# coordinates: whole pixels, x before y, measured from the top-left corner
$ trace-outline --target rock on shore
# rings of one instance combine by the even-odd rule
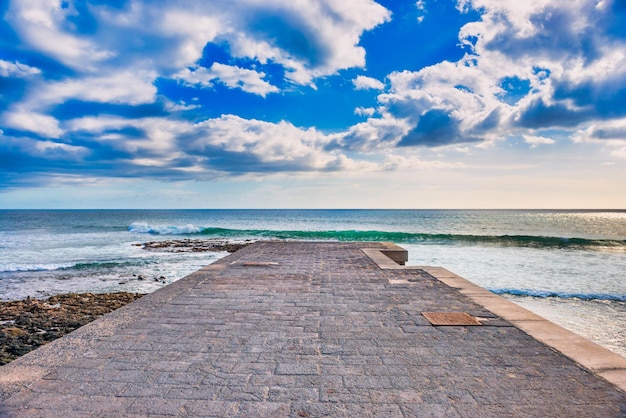
[[[225,251],[232,253],[252,243],[253,242],[249,240],[242,242],[234,242],[223,240],[210,239],[206,240],[200,239],[181,239],[179,240],[167,240],[146,242],[141,244],[134,244],[146,250],[153,251],[176,252],[197,252],[220,251]]]
[[[0,302],[0,366],[17,358],[86,324],[105,314],[121,307],[143,296],[135,293],[117,292],[118,293],[96,294],[89,293],[81,294],[69,294],[53,296],[45,300],[41,300],[29,298],[20,301]]]

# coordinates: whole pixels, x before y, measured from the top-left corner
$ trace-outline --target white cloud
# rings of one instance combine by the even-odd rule
[[[586,128],[577,130],[572,136],[572,140],[575,142],[588,142],[613,143],[617,143],[621,145],[622,142],[626,142],[626,118],[615,120],[602,122],[598,121],[589,125]]]
[[[161,118],[152,117],[133,119],[110,116],[101,117],[84,117],[68,121],[63,125],[68,132],[93,133],[93,141],[116,150],[122,150],[129,153],[137,154],[137,159],[148,154],[151,158],[168,159],[179,153],[177,138],[187,135],[191,132],[193,126],[190,122]],[[130,137],[116,132],[127,128],[133,128],[139,132],[135,135]],[[106,133],[109,131],[114,133]]]
[[[424,21],[426,13],[427,13],[426,5],[424,0],[418,0],[415,4],[415,6],[418,11],[417,21],[418,23],[422,23]]]
[[[199,2],[192,0],[167,1],[154,3],[138,0],[129,1],[122,9],[103,5],[90,5],[89,10],[98,21],[95,32],[78,34],[70,19],[78,14],[74,6],[65,7],[60,3],[43,0],[23,0],[12,2],[6,16],[21,38],[32,47],[59,60],[77,70],[95,73],[119,64],[164,74],[181,70],[196,63],[201,57],[204,46],[218,38],[229,43],[232,51],[237,57],[255,59],[262,63],[271,60],[284,66],[291,81],[308,85],[314,78],[336,73],[340,69],[365,66],[365,51],[359,44],[361,34],[390,19],[390,12],[372,0],[301,0],[286,2],[279,0],[248,0],[234,1],[210,0]]]
[[[356,90],[365,90],[369,89],[382,90],[384,89],[384,84],[380,81],[374,78],[361,75],[359,75],[352,81],[354,85]]]
[[[229,163],[241,170],[246,171],[245,162],[245,156],[253,156],[252,160],[248,160],[253,168],[257,166],[266,170],[276,167],[290,167],[294,170],[315,170],[338,169],[344,166],[345,161],[339,158],[336,154],[323,151],[323,145],[328,142],[327,136],[313,129],[300,129],[289,123],[283,121],[276,124],[257,120],[247,120],[234,115],[226,115],[216,119],[208,120],[195,125],[195,140],[190,143],[190,150],[200,155],[205,155],[210,159],[213,152],[219,155],[222,151],[225,155],[242,156]]]
[[[33,67],[17,62],[10,62],[0,59],[0,76],[5,77],[10,77],[25,78],[36,75],[40,74],[41,70],[37,68]]]
[[[117,130],[128,126],[132,126],[134,123],[138,123],[137,120],[130,120],[122,117],[106,116],[88,116],[90,117],[85,117],[73,119],[65,123],[65,127],[70,131],[82,131],[99,133],[108,130]]]
[[[355,67],[363,67],[365,63],[365,51],[359,44],[361,34],[389,20],[390,12],[372,0],[327,0],[321,1],[299,0],[288,2],[277,0],[250,0],[243,4],[233,5],[231,23],[240,29],[231,35],[225,35],[231,44],[233,53],[253,57],[252,52],[261,51],[260,59],[270,59],[284,66],[287,71],[286,77],[296,84],[310,84],[317,77],[335,74],[338,70]]]
[[[188,104],[184,102],[177,102],[179,103],[172,102],[168,100],[165,100],[165,105],[166,109],[170,112],[174,112],[185,111],[196,109],[201,107],[200,105],[194,104]]]
[[[59,122],[44,114],[54,105],[73,99],[91,102],[135,105],[155,102],[157,90],[154,83],[160,78],[174,77],[193,83],[208,86],[217,80],[232,88],[238,88],[264,97],[280,90],[265,80],[264,72],[216,61],[207,71],[197,66],[207,42],[218,41],[227,44],[234,57],[264,64],[271,62],[283,66],[286,81],[314,87],[314,78],[334,74],[341,69],[365,66],[365,51],[359,44],[362,33],[390,20],[390,12],[372,0],[301,0],[286,2],[277,0],[203,1],[187,0],[156,2],[132,0],[119,7],[104,4],[90,5],[79,14],[90,14],[94,21],[88,29],[78,27],[80,23],[78,6],[70,2],[53,2],[46,0],[21,0],[11,2],[4,17],[25,47],[58,61],[71,70],[72,74],[64,79],[46,78],[30,85],[21,101],[14,102],[4,119],[31,132],[46,132],[50,135],[60,135]],[[20,64],[0,60],[0,74],[35,75],[38,69]],[[41,127],[23,121],[29,118],[45,121]]]
[[[267,94],[278,92],[278,88],[263,80],[265,73],[233,66],[221,64],[216,62],[208,69],[201,67],[197,67],[192,70],[186,69],[176,74],[174,78],[181,80],[186,84],[191,85],[200,85],[204,87],[210,87],[213,85],[212,81],[217,80],[232,88],[239,88],[244,91],[265,97]]]
[[[58,138],[63,134],[63,130],[61,129],[57,120],[53,117],[39,113],[21,110],[5,112],[2,116],[2,121],[5,127],[10,127],[16,129],[33,132],[45,137],[52,138]]]
[[[486,140],[493,140],[499,137],[501,133],[499,129],[502,120],[511,112],[508,105],[500,103],[496,95],[501,91],[491,74],[486,74],[474,65],[468,65],[467,59],[456,63],[445,62],[425,68],[416,72],[405,71],[392,73],[388,77],[391,87],[388,93],[380,94],[379,99],[383,113],[387,112],[393,115],[393,119],[401,124],[402,138],[410,133],[406,126],[413,127],[415,137],[432,138],[430,145],[446,145],[459,142],[475,141],[477,137]],[[419,145],[422,140],[416,140],[415,145]],[[446,128],[445,134],[440,130]]]
[[[460,39],[472,47],[477,56],[478,68],[496,76],[498,69],[505,69],[509,73],[500,75],[516,76],[529,81],[531,90],[515,109],[513,121],[528,126],[532,124],[571,124],[576,114],[578,121],[585,122],[584,112],[594,105],[590,97],[601,98],[596,102],[611,100],[617,86],[626,86],[626,41],[622,38],[612,36],[606,29],[606,22],[612,18],[611,10],[596,7],[599,3],[594,0],[582,0],[566,3],[553,0],[534,0],[523,2],[505,2],[494,0],[461,0],[458,5],[462,8],[472,8],[482,11],[482,20],[466,24],[460,32]],[[540,100],[547,107],[559,106],[562,110],[560,115],[528,118]]]
[[[212,80],[216,80],[217,76],[204,67],[196,67],[192,68],[186,68],[173,75],[174,79],[182,81],[184,84],[192,86],[197,85],[207,88],[213,86]]]
[[[170,117],[126,119],[106,116],[60,121],[46,114],[57,104],[74,99],[90,102],[138,105],[157,101],[157,83],[171,78],[195,86],[210,87],[218,83],[264,97],[280,90],[269,82],[263,64],[281,65],[288,82],[314,87],[315,78],[365,66],[365,51],[360,44],[362,33],[390,20],[390,12],[372,0],[206,0],[168,0],[154,3],[141,0],[130,0],[118,8],[104,4],[88,6],[97,24],[88,31],[77,30],[74,18],[77,12],[73,4],[38,0],[12,1],[4,17],[25,47],[63,64],[67,78],[33,77],[24,96],[0,116],[7,127],[29,131],[51,138],[78,131],[109,148],[138,154],[136,163],[146,166],[167,166],[172,159],[188,159],[194,163],[180,169],[207,173],[208,167],[224,170],[344,170],[361,165],[352,152],[361,152],[368,156],[403,145],[448,146],[496,141],[510,136],[521,137],[532,147],[555,141],[535,134],[545,128],[578,130],[572,140],[606,143],[617,156],[623,154],[624,124],[594,120],[603,108],[622,114],[602,116],[615,119],[623,117],[623,110],[609,102],[613,93],[626,86],[626,41],[605,34],[602,19],[612,11],[595,0],[560,1],[552,0],[507,1],[493,0],[458,0],[458,8],[478,10],[481,18],[462,27],[459,39],[468,46],[468,53],[457,62],[442,62],[418,71],[396,71],[382,81],[362,75],[352,80],[355,89],[386,90],[376,107],[357,107],[354,112],[369,119],[332,136],[313,129],[299,128],[287,122],[271,123],[229,115],[195,124]],[[200,59],[207,41],[225,45],[234,59],[201,67]],[[38,68],[0,60],[0,76],[27,77],[38,74]],[[425,161],[404,156],[387,156],[386,168],[420,166]],[[159,100],[170,111],[194,108]],[[413,2],[414,11],[426,13],[426,1]],[[605,101],[596,109],[587,97]],[[125,128],[136,129],[136,137],[124,135]],[[506,96],[519,85],[523,85],[513,98]]]
[[[46,156],[55,156],[64,155],[73,159],[79,159],[91,154],[91,150],[81,146],[77,146],[49,141],[32,141],[33,147],[39,154]]]
[[[95,64],[112,56],[115,54],[95,42],[70,34],[64,27],[67,19],[75,14],[75,10],[71,7],[63,7],[63,3],[44,0],[21,0],[12,2],[5,15],[5,19],[11,24],[21,38],[35,48],[57,59],[66,64],[79,69],[96,69]]]
[[[393,118],[388,113],[379,118],[370,118],[365,122],[359,123],[350,127],[347,131],[337,135],[333,142],[337,147],[348,150],[363,152],[371,152],[377,150],[383,150],[396,147],[401,138],[409,131],[410,125],[406,120]]]
[[[571,140],[576,143],[584,143],[601,144],[605,146],[611,156],[621,159],[626,159],[626,118],[617,120],[601,122],[596,122],[583,129],[578,130],[571,136]]]
[[[505,2],[498,0],[458,0],[459,10],[479,10],[482,19],[466,24],[460,31],[459,38],[471,50],[458,62],[444,61],[417,71],[398,71],[387,76],[389,91],[379,96],[379,111],[386,121],[386,130],[403,136],[394,141],[379,141],[392,146],[396,144],[436,146],[467,142],[489,144],[510,136],[526,135],[532,146],[547,142],[534,136],[538,129],[571,129],[592,119],[615,118],[617,113],[606,109],[620,109],[623,98],[617,92],[626,88],[626,42],[605,32],[604,20],[610,19],[611,10],[598,7],[596,0],[583,0],[565,3],[553,0],[531,0],[527,2]],[[367,132],[375,132],[379,128],[360,125],[351,130],[360,132],[361,144],[369,143]],[[418,1],[416,8],[424,10],[425,4]],[[389,129],[395,121],[397,128]],[[371,118],[366,124],[376,123]]]
[[[555,143],[556,142],[552,139],[541,136],[523,134],[522,136],[524,140],[524,142],[528,144],[533,148],[537,147],[539,145],[550,145]]]
[[[153,84],[154,74],[142,71],[121,71],[108,75],[79,78],[72,78],[61,81],[48,82],[44,81],[33,83],[23,101],[15,103],[0,117],[10,126],[16,129],[33,132],[54,138],[60,137],[63,133],[59,122],[55,117],[45,114],[50,107],[64,102],[71,99],[75,99],[89,102],[136,105],[155,102],[157,89]]]
[[[426,160],[416,156],[407,156],[395,154],[390,154],[385,156],[384,169],[389,171],[402,170],[424,170],[447,169],[451,168],[456,169],[465,167],[464,163],[454,163],[437,160]]]
[[[226,115],[196,123],[156,118],[148,118],[129,120],[118,117],[86,117],[66,122],[63,127],[69,132],[81,133],[84,138],[92,137],[92,141],[99,143],[99,149],[123,151],[133,156],[127,163],[143,167],[172,167],[181,174],[203,176],[218,172],[240,174],[247,173],[300,172],[378,170],[385,167],[366,160],[357,160],[347,157],[341,149],[329,149],[328,145],[337,138],[338,134],[325,134],[313,128],[304,129],[284,121],[276,123],[244,119],[235,115]],[[131,128],[142,132],[134,138],[116,132]],[[185,161],[185,164],[172,164],[174,160]]]
[[[76,78],[45,84],[31,93],[28,100],[35,107],[35,103],[44,104],[52,104],[61,103],[69,99],[76,99],[91,102],[135,105],[154,102],[156,95],[156,87],[152,84],[156,74],[145,71],[119,71],[112,74],[92,77]]]
[[[15,138],[17,137],[2,137],[2,145],[4,149],[20,150],[20,152],[31,157],[40,158],[45,160],[56,161],[62,160],[67,161],[79,161],[91,154],[91,150],[85,147],[62,143],[49,140],[41,140],[25,137]]]
[[[374,115],[376,111],[374,108],[357,107],[354,111],[355,114],[361,116],[370,116],[370,117]]]
[[[183,8],[179,9],[173,8],[170,10],[166,10],[160,23],[160,28],[166,36],[179,38],[179,44],[176,52],[174,64],[178,66],[183,66],[192,64],[202,56],[202,51],[207,42],[213,41],[218,34],[224,30],[222,20],[219,12],[215,13],[216,8],[209,5],[206,7],[211,14],[203,13],[196,13],[188,11]]]

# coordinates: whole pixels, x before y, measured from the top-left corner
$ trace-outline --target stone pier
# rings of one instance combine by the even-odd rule
[[[403,266],[402,249],[379,243],[258,242],[0,368],[0,415],[12,417],[48,416],[53,417],[183,416],[222,417],[509,417],[626,417],[626,360],[440,268]]]

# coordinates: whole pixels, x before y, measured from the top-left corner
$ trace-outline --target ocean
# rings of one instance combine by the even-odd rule
[[[151,241],[189,239],[218,239],[239,242],[273,239],[297,240],[391,241],[409,249],[409,265],[441,266],[617,353],[626,356],[626,210],[268,210],[0,210],[0,300],[12,300],[73,292],[100,292],[123,291],[148,293],[179,279],[225,256],[227,252],[181,252],[147,251],[137,244]]]

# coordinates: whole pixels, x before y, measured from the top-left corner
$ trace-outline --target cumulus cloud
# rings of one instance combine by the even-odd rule
[[[576,142],[626,142],[626,118],[611,121],[594,123],[584,129],[577,130],[572,136],[572,139]]]
[[[363,32],[390,20],[390,12],[372,0],[278,1],[245,0],[229,2],[218,0],[199,2],[192,0],[153,2],[137,0],[126,2],[118,6],[99,3],[87,5],[39,0],[12,1],[5,16],[23,42],[77,70],[96,72],[103,66],[117,64],[120,59],[132,66],[147,69],[161,73],[194,65],[202,56],[204,45],[218,38],[230,44],[232,53],[239,57],[247,57],[265,64],[269,59],[286,67],[292,81],[309,83],[315,77],[332,74],[341,69],[365,66],[365,51],[358,43]]]
[[[395,147],[403,136],[412,128],[406,120],[394,118],[387,114],[380,118],[370,118],[365,122],[359,123],[349,128],[346,132],[336,135],[326,147],[329,149],[342,149],[348,151],[364,152],[368,153]]]
[[[39,74],[41,73],[41,70],[18,62],[11,62],[0,59],[0,77],[9,77],[24,78]]]
[[[501,88],[487,79],[476,66],[469,65],[468,59],[456,63],[446,62],[425,68],[417,72],[404,71],[391,73],[388,77],[391,87],[388,93],[378,95],[382,113],[388,114],[387,121],[392,121],[397,124],[396,132],[401,135],[394,143],[401,146],[439,146],[490,139],[500,134],[498,128],[502,116],[501,105],[497,98]]]
[[[364,71],[366,52],[361,42],[364,33],[392,20],[390,11],[371,0],[206,0],[95,2],[52,2],[45,0],[12,0],[6,8],[5,23],[15,37],[15,60],[0,60],[0,74],[13,90],[0,103],[0,123],[13,139],[5,141],[4,153],[23,152],[36,169],[56,168],[49,156],[56,155],[71,167],[92,167],[110,175],[178,178],[209,177],[217,173],[268,173],[282,171],[301,172],[385,168],[429,167],[428,162],[404,156],[407,147],[471,147],[477,144],[491,144],[508,137],[521,138],[532,147],[554,143],[547,131],[557,128],[571,134],[572,141],[606,143],[617,158],[623,155],[626,111],[626,15],[619,2],[532,0],[519,2],[495,0],[457,0],[457,7],[479,17],[458,30],[463,55],[419,69],[398,68],[385,75],[368,68],[377,78],[353,74]],[[349,102],[349,112],[368,119],[332,133],[291,123],[274,114],[271,122],[261,120],[262,112],[235,115],[215,103],[198,99],[211,93],[206,90],[219,85],[247,92],[252,103],[280,101],[289,91],[310,91],[318,80],[349,74],[342,87],[370,101]],[[435,16],[434,5],[421,0],[411,3],[411,16]],[[382,155],[384,163],[370,163]]]
[[[574,3],[565,3],[552,0],[537,0],[526,2],[505,2],[497,0],[458,0],[459,10],[480,12],[480,20],[466,24],[459,32],[459,40],[469,51],[457,62],[444,61],[417,71],[397,71],[388,75],[389,91],[379,96],[380,112],[387,115],[383,120],[397,123],[396,134],[402,134],[399,141],[384,141],[399,146],[445,146],[453,144],[494,141],[514,135],[525,135],[533,146],[542,143],[534,133],[538,130],[556,128],[571,130],[593,121],[620,118],[626,114],[626,41],[616,33],[616,26],[626,24],[626,13],[619,13],[615,4],[584,0]],[[362,125],[354,128],[346,138],[353,144],[370,142],[368,132],[378,131],[375,126],[366,127]],[[380,123],[370,119],[368,124]]]
[[[244,119],[235,115],[224,115],[218,118],[210,119],[195,123],[159,118],[149,118],[130,120],[118,117],[87,117],[74,120],[66,124],[66,129],[80,136],[85,144],[92,148],[98,148],[100,155],[106,155],[125,167],[119,170],[142,173],[145,167],[161,168],[163,174],[180,178],[193,178],[207,176],[213,173],[230,173],[235,174],[252,173],[328,171],[349,170],[362,166],[361,162],[350,159],[337,150],[325,149],[333,137],[312,128],[304,129],[284,121],[276,123]]]
[[[76,99],[88,102],[92,102],[135,105],[154,102],[157,91],[153,83],[156,74],[146,71],[126,71],[122,70],[112,74],[81,78],[75,78],[62,81],[43,84],[40,88],[32,92],[28,99],[30,103],[51,104],[61,103],[69,99]]]
[[[271,123],[255,120],[247,120],[234,115],[226,115],[221,117],[196,124],[193,128],[193,139],[186,142],[185,148],[187,152],[201,159],[203,163],[225,171],[240,172],[287,171],[333,171],[347,168],[348,160],[334,152],[325,152],[322,147],[329,141],[326,136],[314,129],[301,129],[287,122]]]
[[[374,78],[361,75],[359,75],[352,81],[354,86],[356,90],[368,90],[366,89],[383,90],[385,85],[380,81]]]
[[[151,103],[155,101],[157,90],[153,84],[154,74],[149,72],[141,71],[134,72],[128,71],[121,71],[110,75],[71,78],[61,81],[40,81],[32,84],[29,91],[21,101],[12,104],[9,108],[0,118],[7,126],[24,131],[36,133],[47,137],[58,138],[63,134],[62,123],[56,118],[48,113],[49,109],[70,100],[75,100],[98,103],[136,105]]]
[[[91,155],[92,151],[85,147],[73,145],[46,139],[41,140],[25,137],[16,137],[6,136],[0,131],[0,171],[0,189],[9,187],[13,184],[28,184],[30,176],[35,175],[45,176],[49,179],[53,176],[82,168],[82,162]],[[16,176],[16,172],[22,174],[27,173],[29,177]]]
[[[83,69],[95,69],[96,63],[111,57],[115,54],[92,40],[81,38],[74,35],[66,29],[68,21],[77,11],[63,2],[54,2],[43,0],[11,1],[4,18],[10,23],[21,39],[32,47],[72,67]]]
[[[63,137],[72,138],[71,142],[61,138],[45,138],[7,137],[0,141],[0,155],[22,163],[3,167],[4,170],[34,174],[47,173],[51,178],[57,174],[79,172],[86,177],[97,176],[104,172],[113,177],[154,178],[169,180],[194,180],[211,179],[221,175],[269,174],[285,172],[298,173],[321,172],[355,172],[389,170],[399,168],[417,167],[418,160],[389,156],[384,159],[357,158],[348,157],[345,149],[332,145],[342,134],[328,134],[313,128],[302,128],[285,121],[274,123],[228,115],[196,122],[163,118],[145,118],[129,119],[122,117],[102,115],[76,118],[63,123]],[[444,167],[438,163],[430,165],[423,160],[419,165],[423,168]]]
[[[376,110],[374,108],[356,107],[354,111],[355,114],[361,116],[372,116],[375,114]]]
[[[461,31],[461,39],[472,46],[476,54],[480,56],[479,66],[492,69],[503,65],[521,79],[529,80],[531,89],[515,110],[511,124],[524,127],[537,128],[556,126],[572,126],[593,118],[614,118],[615,106],[626,98],[623,92],[626,87],[626,43],[623,37],[614,35],[611,25],[626,23],[626,14],[615,12],[608,1],[601,7],[600,3],[590,0],[573,3],[565,3],[549,0],[516,3],[487,0],[460,1],[461,6],[484,10],[481,21],[468,24]]]
[[[311,1],[301,0],[292,2],[255,0],[242,7],[237,7],[238,16],[242,16],[246,41],[250,43],[250,38],[259,39],[261,47],[265,43],[277,48],[271,55],[272,59],[286,66],[293,75],[293,80],[303,83],[315,77],[332,74],[340,69],[365,66],[365,51],[358,43],[362,32],[374,28],[390,19],[390,12],[372,0],[355,0],[345,1],[339,0]],[[239,47],[235,41],[234,50],[238,51]]]
[[[58,137],[63,134],[63,122],[54,108],[70,101],[136,106],[168,100],[158,98],[157,83],[170,79],[203,88],[218,83],[262,97],[279,91],[278,87],[267,79],[264,67],[270,65],[279,67],[282,84],[313,85],[316,78],[335,74],[342,69],[365,66],[365,50],[359,44],[362,33],[390,20],[390,12],[372,0],[301,0],[290,2],[275,0],[204,1],[186,0],[155,2],[136,0],[121,2],[52,2],[45,0],[21,0],[8,3],[4,17],[19,42],[18,47],[28,49],[46,63],[50,72],[36,82],[16,91],[0,117],[8,126],[48,137]],[[231,62],[214,62],[206,68],[201,64],[207,44],[216,41],[227,45]],[[26,77],[38,74],[40,70],[25,64],[1,60],[0,75],[8,77]]]
[[[230,88],[238,88],[249,93],[257,94],[263,97],[270,93],[277,93],[279,89],[263,79],[267,74],[235,66],[225,65],[217,62],[212,64],[209,69],[202,67],[191,69],[186,69],[176,74],[174,78],[181,80],[186,84],[191,85],[199,85],[205,87],[211,87],[214,81],[218,81],[224,84]]]
[[[609,154],[614,157],[621,159],[626,159],[626,118],[608,121],[602,121],[594,123],[584,129],[577,130],[571,137],[575,143],[590,143],[601,144],[609,149]]]
[[[44,114],[27,111],[18,111],[5,112],[1,119],[4,126],[20,130],[33,132],[44,137],[53,138],[59,138],[63,133],[56,118]]]
[[[537,147],[539,145],[550,145],[555,143],[556,142],[552,139],[541,136],[532,135],[528,135],[524,134],[522,136],[524,140],[524,142],[528,144],[533,148]]]

